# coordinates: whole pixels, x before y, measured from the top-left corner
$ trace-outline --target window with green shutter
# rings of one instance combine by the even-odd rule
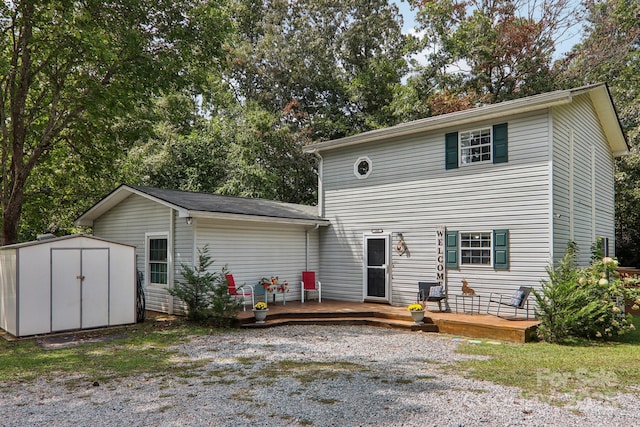
[[[494,125],[493,128],[493,163],[504,163],[508,161],[508,127],[506,122],[502,124]]]
[[[458,231],[448,230],[447,229],[445,237],[445,251],[446,255],[445,264],[447,268],[458,268]]]
[[[508,161],[508,123],[503,123],[488,127],[480,128],[458,132],[447,133],[445,136],[445,164],[447,170],[478,163],[504,163]]]
[[[446,268],[458,268],[462,266],[492,267],[497,270],[504,270],[509,269],[509,230],[505,229],[496,229],[491,232],[460,232],[451,230],[447,230],[445,243],[446,263]]]
[[[453,169],[458,168],[458,135],[457,131],[452,133],[447,133],[445,137],[445,147],[446,165],[446,169]]]
[[[493,263],[494,269],[509,269],[509,231],[505,229],[498,229],[493,231]]]

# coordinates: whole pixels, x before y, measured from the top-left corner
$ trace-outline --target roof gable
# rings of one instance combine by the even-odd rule
[[[92,226],[94,220],[103,215],[131,195],[135,194],[168,207],[177,211],[180,217],[194,217],[245,220],[264,222],[275,222],[328,225],[328,221],[318,216],[316,207],[261,199],[255,199],[224,196],[206,193],[191,192],[130,185],[121,185],[83,214],[76,221],[77,225]]]
[[[623,132],[612,100],[606,84],[602,83],[568,90],[561,90],[508,101],[417,120],[382,129],[378,129],[338,139],[315,143],[304,148],[308,153],[327,151],[348,146],[415,134],[455,126],[460,126],[483,120],[502,119],[506,116],[531,112],[571,103],[576,96],[588,94],[594,107],[612,152],[616,157],[628,154],[629,148]]]

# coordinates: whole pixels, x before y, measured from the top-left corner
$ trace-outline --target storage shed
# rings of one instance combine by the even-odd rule
[[[136,323],[136,294],[135,247],[85,235],[67,236],[0,247],[0,328],[17,337],[71,330],[85,329]]]

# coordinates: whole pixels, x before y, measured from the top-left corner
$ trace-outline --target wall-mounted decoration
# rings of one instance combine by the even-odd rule
[[[400,256],[404,255],[407,251],[407,247],[402,233],[397,233],[397,242],[394,247],[396,251]]]

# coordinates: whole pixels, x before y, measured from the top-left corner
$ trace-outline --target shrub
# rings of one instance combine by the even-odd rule
[[[609,339],[628,332],[634,328],[631,315],[624,315],[624,298],[635,300],[640,296],[637,290],[626,288],[616,273],[617,261],[608,257],[597,260],[587,268],[580,269],[575,266],[577,247],[571,242],[560,264],[557,268],[546,268],[550,279],[542,281],[542,292],[533,291],[537,303],[536,314],[540,320],[538,335],[543,339],[550,342],[565,342],[577,339]]]
[[[195,268],[185,264],[181,264],[181,273],[184,279],[183,281],[176,280],[174,287],[167,290],[170,294],[181,299],[187,307],[187,318],[192,321],[206,321],[222,327],[229,326],[238,313],[241,303],[228,293],[226,277],[226,267],[222,268],[220,272],[213,273],[208,271],[213,262],[208,252],[208,244],[198,250],[198,263]]]

